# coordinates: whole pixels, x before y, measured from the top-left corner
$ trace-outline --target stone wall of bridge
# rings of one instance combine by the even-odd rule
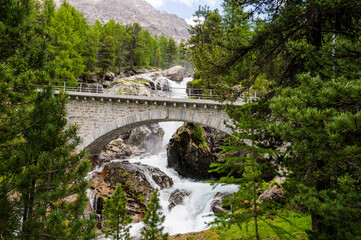
[[[123,133],[141,125],[158,122],[173,121],[181,121],[198,123],[229,133],[230,131],[226,126],[224,122],[230,120],[224,110],[224,105],[219,103],[207,100],[185,99],[154,98],[135,96],[119,96],[103,95],[87,93],[70,93],[67,105],[67,117],[70,124],[77,124],[80,129],[79,133],[83,140],[82,147],[88,148],[91,153],[97,153],[108,143]]]

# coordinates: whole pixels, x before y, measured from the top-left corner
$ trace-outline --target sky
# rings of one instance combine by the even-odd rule
[[[191,20],[195,11],[197,11],[200,5],[202,6],[206,5],[210,7],[210,9],[214,9],[216,8],[221,9],[221,6],[222,0],[145,0],[155,7],[158,10],[162,11],[166,11],[167,13],[174,14],[185,19],[188,23],[188,24],[192,25],[192,21]]]

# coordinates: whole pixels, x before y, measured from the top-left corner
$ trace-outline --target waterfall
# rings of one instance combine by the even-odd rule
[[[170,188],[160,190],[160,203],[162,207],[164,215],[166,216],[164,224],[165,232],[167,232],[171,235],[181,233],[195,232],[205,230],[209,226],[206,224],[215,219],[212,215],[211,206],[212,201],[217,192],[230,193],[237,191],[238,187],[234,185],[220,186],[212,186],[211,184],[187,178],[183,178],[173,169],[167,167],[167,158],[166,147],[170,139],[177,129],[182,126],[183,122],[163,122],[158,124],[164,129],[165,133],[163,140],[163,145],[159,153],[151,155],[136,157],[128,160],[131,162],[138,162],[158,168],[173,179],[174,185]],[[181,82],[179,83],[168,80],[172,98],[173,97],[183,98],[187,97],[186,92],[186,88],[187,82],[192,81],[192,78],[186,78]],[[185,190],[191,194],[185,197],[182,205],[177,205],[169,211],[168,208],[170,195],[177,189]],[[137,223],[132,225],[131,232],[131,236],[137,236],[144,223]]]
[[[173,180],[174,184],[171,188],[165,188],[160,191],[160,203],[166,218],[163,224],[165,232],[167,232],[171,235],[182,233],[195,232],[207,229],[209,223],[214,220],[214,216],[212,216],[211,203],[216,193],[220,192],[225,194],[234,192],[238,190],[237,185],[213,186],[211,184],[196,180],[182,177],[172,168],[167,168],[167,155],[166,151],[167,145],[172,136],[180,126],[182,126],[183,122],[163,122],[159,124],[165,132],[163,139],[162,145],[158,153],[152,153],[139,156],[134,156],[127,160],[132,163],[140,163],[159,168],[161,170]],[[181,82],[175,82],[167,79],[171,97],[182,98],[187,98],[186,90],[187,82],[192,81],[192,78],[186,78]],[[170,196],[176,189],[185,191],[190,194],[185,196],[182,204],[174,206],[171,210],[168,209]],[[130,232],[132,237],[136,239],[140,232],[140,230],[143,226],[142,222],[138,223],[132,223]],[[97,199],[94,193],[89,190],[88,195],[93,212],[97,210]],[[148,170],[145,168],[144,173],[153,187],[157,186]],[[92,172],[102,170],[102,168],[97,168]],[[165,77],[160,77],[163,81]]]

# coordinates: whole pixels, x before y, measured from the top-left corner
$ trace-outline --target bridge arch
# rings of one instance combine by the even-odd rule
[[[102,126],[83,136],[83,142],[80,147],[85,147],[93,154],[99,153],[108,143],[120,135],[137,127],[148,124],[162,122],[178,121],[198,123],[218,130],[229,134],[232,131],[225,125],[224,121],[229,119],[226,113],[216,115],[212,112],[192,111],[192,109],[182,109],[184,110],[174,109],[174,110],[165,108],[165,109],[160,108],[160,109],[134,113],[123,117],[118,118]]]

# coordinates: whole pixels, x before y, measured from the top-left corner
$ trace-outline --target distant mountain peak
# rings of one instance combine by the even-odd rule
[[[144,0],[67,0],[70,4],[80,11],[84,13],[84,16],[88,19],[89,23],[94,23],[97,18],[103,24],[112,19],[124,25],[138,22],[143,28],[148,29],[152,35],[163,35],[167,37],[171,37],[177,41],[188,38],[189,34],[187,30],[189,26],[185,20],[174,14],[170,14],[166,12],[156,10],[154,7]],[[54,0],[58,7],[63,1],[62,0]]]

